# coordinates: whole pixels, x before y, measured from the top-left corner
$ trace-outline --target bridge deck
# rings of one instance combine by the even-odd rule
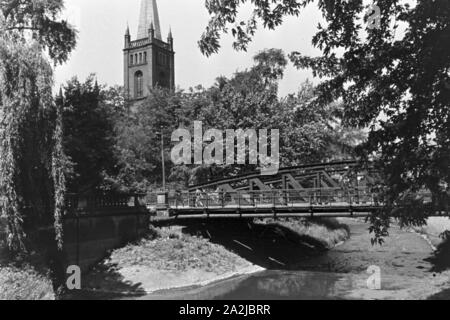
[[[238,217],[242,218],[291,217],[309,217],[313,216],[332,217],[365,217],[384,206],[368,188],[364,187],[347,190],[340,188],[305,189],[301,191],[295,190],[254,191],[212,192],[194,192],[180,193],[169,197],[165,207],[160,207],[160,212],[166,209],[169,217],[180,218],[229,218]],[[432,200],[428,193],[415,195],[427,202]],[[154,203],[149,206],[156,210],[157,205]]]

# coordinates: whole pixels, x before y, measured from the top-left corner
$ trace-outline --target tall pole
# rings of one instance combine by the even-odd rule
[[[164,141],[163,128],[161,126],[161,149],[162,167],[162,176],[163,186],[163,190],[166,191],[166,187],[165,170],[165,163],[164,146]]]

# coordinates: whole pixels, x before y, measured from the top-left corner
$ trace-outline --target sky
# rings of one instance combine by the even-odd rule
[[[253,66],[253,55],[266,48],[281,48],[287,54],[293,51],[298,51],[308,55],[318,55],[319,51],[311,46],[311,40],[321,19],[321,14],[315,6],[308,7],[300,17],[291,17],[285,18],[283,25],[274,31],[259,29],[247,52],[235,52],[232,47],[233,39],[231,35],[224,35],[221,40],[221,51],[211,57],[206,57],[201,54],[197,44],[208,22],[209,16],[204,5],[204,0],[159,0],[158,4],[163,40],[167,37],[170,27],[174,38],[176,85],[183,90],[200,85],[210,87],[218,76],[230,76],[235,72]],[[55,76],[57,86],[76,76],[83,81],[91,72],[97,75],[99,83],[109,85],[123,85],[123,56],[124,34],[128,22],[133,40],[136,36],[140,5],[140,0],[66,0],[66,9],[63,14],[78,30],[78,44],[70,58],[64,65],[57,67]],[[314,80],[309,70],[298,70],[290,64],[280,85],[280,96],[295,92],[306,79]],[[242,8],[240,17],[247,20],[251,12],[250,7],[246,6]]]

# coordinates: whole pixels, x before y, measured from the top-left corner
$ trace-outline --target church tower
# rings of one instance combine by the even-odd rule
[[[124,87],[129,101],[136,101],[144,99],[148,96],[149,88],[157,86],[173,90],[175,86],[174,57],[172,32],[170,30],[166,42],[162,40],[158,10],[156,0],[142,0],[141,5],[138,30],[136,40],[131,40],[129,27],[127,27],[125,35],[124,56]]]

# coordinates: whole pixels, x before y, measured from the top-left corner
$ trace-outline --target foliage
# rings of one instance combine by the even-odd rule
[[[109,181],[113,188],[123,191],[136,192],[145,192],[155,187],[155,183],[160,183],[162,179],[161,140],[160,131],[163,130],[165,146],[165,156],[168,174],[171,170],[170,153],[170,144],[171,132],[178,127],[182,93],[173,93],[167,90],[159,88],[152,89],[148,98],[132,110],[124,111],[121,117],[116,117],[115,131],[117,136],[116,143],[116,156],[118,160],[119,171],[117,175],[113,175],[109,177]]]
[[[58,19],[58,16],[63,8],[63,0],[0,0],[0,22],[2,33],[10,37],[13,41],[26,40],[25,35],[27,35],[48,50],[50,58],[56,63],[61,63],[67,60],[69,53],[75,48],[76,42],[76,31],[69,25],[67,21]]]
[[[0,150],[1,158],[0,167],[1,193],[3,197],[3,210],[8,219],[9,246],[14,250],[25,250],[24,244],[25,234],[23,228],[23,220],[27,218],[30,225],[42,225],[51,221],[48,216],[47,210],[53,208],[52,158],[53,134],[55,118],[51,88],[52,82],[52,71],[50,66],[41,55],[39,48],[35,45],[29,46],[0,39],[0,98],[1,114],[0,139],[1,143]]]
[[[322,0],[317,2],[326,23],[319,24],[317,33],[313,39],[313,45],[322,51],[322,57],[309,57],[294,51],[289,57],[298,68],[311,68],[315,76],[324,79],[317,89],[318,95],[315,105],[328,105],[338,100],[343,102],[343,118],[347,124],[370,129],[368,140],[359,148],[359,154],[363,160],[374,160],[381,171],[384,184],[380,186],[386,205],[385,210],[372,217],[376,238],[387,234],[390,215],[399,216],[404,223],[423,223],[424,215],[440,210],[448,204],[450,179],[450,98],[450,33],[450,2],[446,0],[416,0],[411,3],[395,0],[378,0],[373,3],[381,9],[380,28],[369,27],[368,21],[372,12],[362,1]],[[248,23],[242,22],[231,28],[236,41],[233,47],[245,50],[256,30],[257,21],[261,20],[265,28],[273,29],[281,24],[285,16],[298,16],[305,6],[316,1],[311,0],[281,1],[212,0],[205,3],[212,18],[199,44],[202,51],[208,55],[218,51],[220,34],[228,31],[229,25],[235,24],[240,4],[251,2],[255,12]],[[414,206],[414,211],[410,212],[411,204],[402,210],[391,211],[395,205],[404,203],[408,193],[417,191],[428,188],[433,194],[435,207]]]
[[[61,130],[60,116],[55,109],[52,94],[53,76],[51,66],[44,55],[45,49],[55,64],[64,62],[75,45],[76,34],[66,21],[59,20],[58,15],[63,7],[63,0],[39,0],[27,1],[12,0],[0,2],[0,114],[1,118],[0,131],[0,192],[2,196],[2,210],[8,221],[8,245],[13,252],[26,252],[26,242],[31,243],[38,229],[43,226],[47,227],[53,223],[58,244],[61,245],[62,233],[61,218],[65,192],[64,157],[60,147],[61,143],[59,134]]]
[[[192,165],[173,166],[170,160],[170,153],[172,146],[170,139],[172,132],[180,127],[187,128],[193,134],[193,121],[202,121],[204,132],[212,128],[224,131],[228,129],[256,129],[279,129],[281,137],[280,150],[282,157],[282,164],[287,166],[349,157],[356,142],[336,137],[336,130],[347,132],[352,137],[358,136],[339,122],[340,105],[336,104],[325,107],[320,107],[311,103],[316,97],[314,86],[308,82],[303,84],[299,93],[282,99],[278,98],[278,82],[283,76],[287,61],[282,49],[269,49],[255,55],[255,65],[247,70],[237,72],[229,79],[221,76],[211,88],[197,87],[186,92],[172,92],[158,88],[152,89],[149,98],[117,121],[117,152],[120,165],[120,174],[112,179],[116,185],[125,186],[126,190],[145,192],[156,187],[161,182],[161,154],[159,133],[163,127],[165,148],[166,170],[174,187],[184,188],[189,184],[194,184],[258,169],[255,165]]]
[[[63,242],[63,224],[62,219],[64,211],[67,188],[67,179],[71,172],[71,166],[72,164],[64,151],[64,139],[63,114],[61,109],[57,108],[56,113],[55,127],[53,137],[52,169],[52,173],[54,188],[54,223],[56,239],[58,243],[58,246],[61,250]],[[62,103],[60,100],[56,102]]]
[[[109,99],[115,99],[104,97],[109,93],[104,93],[97,84],[93,75],[90,75],[83,84],[75,77],[65,85],[63,98],[58,99],[58,107],[61,111],[61,118],[63,130],[63,149],[71,163],[72,173],[67,183],[68,192],[77,193],[83,193],[98,190],[103,182],[104,175],[111,174],[115,167],[114,154],[114,139],[113,116],[117,111],[110,109]]]
[[[341,114],[343,107],[341,103],[332,103],[328,105],[324,105],[316,104],[317,94],[316,90],[310,81],[305,81],[297,94],[288,96],[285,101],[285,108],[291,111],[287,114],[285,123],[283,124],[284,130],[282,145],[283,165],[290,166],[302,165],[309,163],[329,162],[347,159],[354,157],[354,148],[364,141],[367,138],[363,131],[353,127],[344,125],[342,122]]]

